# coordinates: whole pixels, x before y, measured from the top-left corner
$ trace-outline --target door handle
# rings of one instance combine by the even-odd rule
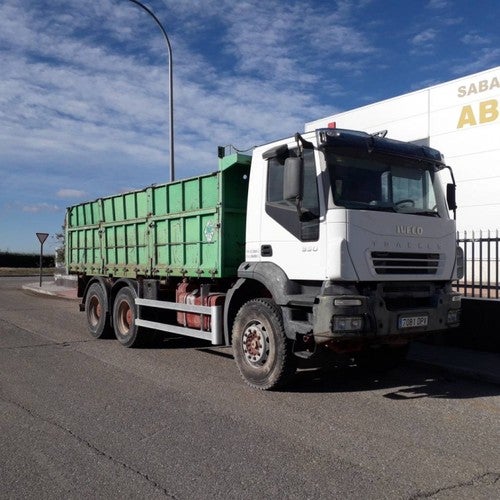
[[[265,245],[261,245],[261,256],[266,257],[271,257],[273,254],[272,246],[268,244],[263,244]]]

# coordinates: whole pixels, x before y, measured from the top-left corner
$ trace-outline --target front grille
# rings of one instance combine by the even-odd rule
[[[371,257],[374,270],[379,275],[399,275],[403,274],[412,275],[436,275],[441,255],[437,253],[415,253],[393,252],[372,252]]]
[[[430,283],[424,282],[393,282],[389,283],[381,283],[381,292],[383,296],[428,296],[434,294],[434,285]]]

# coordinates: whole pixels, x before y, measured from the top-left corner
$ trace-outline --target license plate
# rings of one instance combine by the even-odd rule
[[[408,316],[399,318],[399,328],[402,329],[411,328],[424,327],[428,325],[428,315],[422,315],[420,316]]]

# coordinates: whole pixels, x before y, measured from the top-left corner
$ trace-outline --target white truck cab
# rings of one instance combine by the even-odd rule
[[[450,329],[459,325],[460,296],[452,290],[452,282],[460,273],[460,254],[457,250],[455,221],[449,216],[448,209],[455,210],[454,182],[443,189],[442,171],[447,168],[440,152],[431,148],[388,139],[382,135],[338,129],[321,129],[254,149],[249,184],[246,235],[246,261],[239,267],[240,280],[255,280],[262,283],[282,310],[284,327],[288,337],[294,340],[296,353],[306,357],[321,345],[340,352],[361,351],[374,346],[401,346],[417,335]]]

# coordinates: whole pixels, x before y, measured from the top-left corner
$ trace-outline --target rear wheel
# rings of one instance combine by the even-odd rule
[[[109,319],[106,294],[101,284],[96,282],[90,286],[85,299],[85,306],[88,328],[91,334],[95,338],[107,338],[111,336],[112,330]]]
[[[250,386],[262,390],[276,389],[284,386],[295,372],[296,367],[295,358],[292,352],[291,342],[286,336],[280,309],[272,300],[262,298],[249,301],[241,307],[235,319],[232,338],[235,361],[243,378]]]
[[[135,323],[137,315],[137,307],[135,303],[136,293],[131,287],[124,287],[118,292],[114,301],[113,310],[113,325],[116,338],[124,347],[136,347],[140,345],[143,339],[140,330]]]

